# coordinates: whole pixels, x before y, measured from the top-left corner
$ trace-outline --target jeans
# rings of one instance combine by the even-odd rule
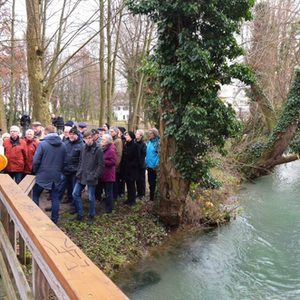
[[[73,193],[73,197],[75,205],[75,206],[78,216],[83,217],[84,214],[82,201],[81,194],[83,190],[86,186],[77,181],[74,188]],[[89,217],[92,218],[95,216],[96,209],[96,205],[95,192],[96,186],[88,185],[88,189],[89,209]]]
[[[50,191],[50,195],[52,204],[51,219],[55,224],[57,224],[59,216],[60,201],[59,194],[60,196],[59,185],[55,185],[53,182],[52,188]],[[43,187],[37,184],[35,184],[33,188],[32,194],[32,198],[35,203],[39,206],[39,199],[41,194],[44,189]]]
[[[62,200],[62,198],[66,189],[67,189],[67,195],[68,201],[72,203],[73,206],[74,204],[74,202],[72,194],[75,186],[76,180],[75,174],[70,174],[72,175],[62,175],[62,180],[60,184],[60,200]]]
[[[104,182],[103,184],[105,192],[105,209],[106,213],[111,213],[113,209],[113,201],[114,203],[113,194],[113,187],[114,183],[112,182]]]
[[[22,180],[24,176],[24,174],[19,172],[8,172],[9,176],[13,179],[14,179],[17,184],[19,184]]]

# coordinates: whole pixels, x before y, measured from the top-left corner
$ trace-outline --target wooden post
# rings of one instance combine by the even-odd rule
[[[8,232],[9,238],[9,239],[14,250],[16,250],[16,242],[15,227],[13,220],[10,220],[9,225],[8,223],[9,229],[9,234]]]
[[[33,260],[32,263],[32,274],[33,278],[32,279],[33,285],[33,289],[34,299],[39,300],[47,300],[49,297],[49,285],[45,277],[35,260]]]
[[[21,264],[26,265],[26,245],[24,241],[24,240],[20,234],[19,235],[19,250],[18,257]]]

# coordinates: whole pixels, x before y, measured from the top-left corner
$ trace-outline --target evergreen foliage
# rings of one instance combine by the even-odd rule
[[[240,126],[235,117],[234,110],[223,102],[218,96],[221,84],[229,84],[234,77],[249,83],[253,81],[253,76],[249,69],[243,65],[231,63],[233,60],[243,54],[242,49],[238,46],[235,36],[238,32],[242,22],[251,18],[250,10],[255,0],[215,0],[211,1],[203,0],[188,1],[184,0],[128,0],[127,5],[134,14],[145,14],[152,18],[157,25],[158,37],[154,60],[157,65],[156,77],[160,90],[160,97],[159,101],[162,111],[162,117],[166,125],[165,135],[175,139],[177,150],[173,158],[176,168],[187,181],[198,181],[200,177],[209,179],[208,171],[211,164],[206,155],[216,147],[220,149],[224,146],[225,139],[236,134]]]

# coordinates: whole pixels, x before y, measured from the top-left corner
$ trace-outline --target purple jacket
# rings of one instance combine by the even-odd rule
[[[103,149],[104,167],[104,168],[103,172],[100,178],[100,181],[105,182],[115,182],[116,168],[117,158],[115,145],[112,143],[105,149]]]

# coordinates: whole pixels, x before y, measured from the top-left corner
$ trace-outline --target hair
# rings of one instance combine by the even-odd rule
[[[105,123],[102,125],[106,125],[109,130],[110,128],[110,127],[108,123]]]
[[[83,137],[84,135],[84,138],[88,137],[93,135],[91,130],[87,130],[86,132],[85,130]]]
[[[136,133],[140,134],[143,138],[144,135],[144,130],[140,129],[137,129]]]
[[[48,133],[56,133],[57,132],[56,127],[52,125],[49,125],[45,127],[44,131]]]
[[[16,132],[20,133],[20,128],[18,126],[14,125],[10,127],[10,131],[13,130],[18,131]]]
[[[31,132],[33,134],[34,134],[34,130],[30,129],[27,129],[25,133],[26,136],[28,132],[29,134]]]
[[[10,134],[8,132],[4,132],[6,133],[3,133],[1,137],[3,138],[1,139],[10,138]]]
[[[118,136],[120,130],[119,129],[117,126],[113,126],[109,128],[111,129],[109,130],[113,130]]]
[[[159,133],[158,129],[154,128],[149,129],[149,132],[152,132],[155,136],[156,138],[159,134]]]

